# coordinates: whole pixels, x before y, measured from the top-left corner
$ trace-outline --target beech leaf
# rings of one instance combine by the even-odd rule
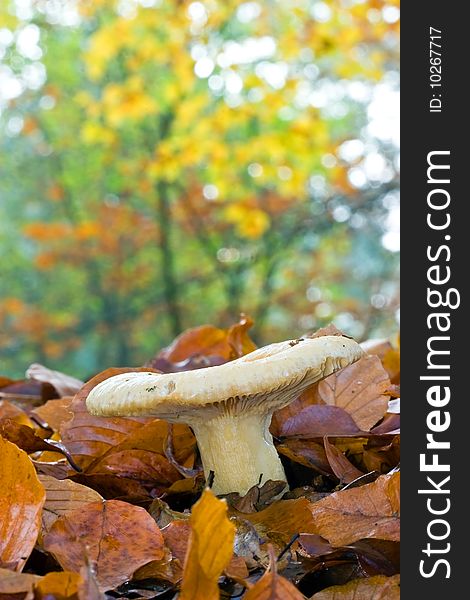
[[[45,491],[37,476],[33,465],[27,454],[12,443],[0,437],[0,566],[6,566],[14,570],[21,571],[36,542],[41,524],[41,511],[45,501]]]
[[[184,571],[179,600],[218,600],[219,596],[218,579],[231,560],[234,545],[235,527],[228,518],[226,501],[216,498],[210,489],[206,488],[198,502],[193,506],[190,520],[191,532],[184,564]]]
[[[372,538],[395,541],[400,540],[400,521],[399,517],[400,503],[400,475],[398,471],[390,475],[382,475],[375,482],[358,487],[337,492],[311,505],[311,509],[314,523],[314,533],[318,534],[329,541],[331,545],[336,546],[346,545],[361,539]]]
[[[382,575],[377,575],[369,578],[352,580],[343,585],[333,586],[314,594],[310,600],[400,600],[400,576],[396,575],[389,577]]]
[[[96,563],[96,581],[102,591],[111,589],[127,581],[138,568],[151,561],[161,559],[164,554],[164,543],[162,534],[158,526],[152,518],[144,509],[116,500],[90,503],[57,519],[44,539],[44,548],[53,554],[64,570],[79,572],[80,568],[91,562]]]

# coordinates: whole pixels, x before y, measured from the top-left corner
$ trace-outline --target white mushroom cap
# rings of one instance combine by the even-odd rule
[[[240,358],[222,365],[178,373],[160,374],[149,372],[132,372],[120,374],[104,380],[91,390],[86,401],[88,410],[93,414],[104,416],[152,416],[164,418],[170,421],[191,421],[199,415],[205,419],[221,411],[234,415],[247,411],[269,413],[290,403],[308,386],[359,359],[364,353],[357,342],[347,337],[335,335],[284,341],[260,348]]]
[[[229,363],[197,370],[168,374],[145,372],[128,372],[113,376],[96,385],[90,392],[86,401],[88,410],[93,414],[105,416],[155,416],[174,422],[186,422],[194,429],[206,477],[214,473],[213,490],[217,495],[236,491],[244,495],[253,485],[270,480],[286,481],[286,476],[269,431],[273,411],[287,405],[311,384],[359,359],[365,353],[353,339],[333,335],[286,341],[266,346]]]

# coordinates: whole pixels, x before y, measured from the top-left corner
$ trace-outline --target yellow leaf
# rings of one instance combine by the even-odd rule
[[[227,518],[227,506],[225,501],[217,499],[211,491],[207,488],[198,502],[194,505],[190,520],[192,530],[185,559],[183,580],[179,600],[219,600],[219,591],[217,583],[220,576],[232,557],[235,532],[235,525]]]

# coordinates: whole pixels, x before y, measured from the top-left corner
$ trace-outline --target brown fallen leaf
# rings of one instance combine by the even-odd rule
[[[336,435],[356,435],[362,432],[350,414],[340,407],[321,404],[313,404],[302,407],[294,400],[292,411],[295,411],[289,416],[283,412],[291,408],[282,409],[273,415],[273,421],[271,431],[277,437],[304,437],[309,438]]]
[[[85,470],[94,460],[103,455],[111,448],[125,440],[128,435],[153,420],[148,418],[122,418],[118,417],[112,418],[106,418],[93,416],[87,411],[85,400],[91,390],[99,383],[112,376],[126,372],[145,371],[152,371],[152,369],[138,368],[134,369],[126,368],[122,369],[111,368],[100,373],[87,382],[76,395],[69,406],[73,417],[60,426],[60,436],[78,465]]]
[[[85,384],[82,381],[58,371],[52,370],[38,363],[33,363],[28,368],[26,372],[27,378],[52,385],[59,395],[60,397],[69,396],[73,396]]]
[[[365,356],[356,362],[324,379],[318,383],[318,396],[327,405],[341,407],[351,415],[358,427],[365,431],[370,430],[385,414],[388,404],[388,398],[384,393],[390,385],[390,380],[378,357],[374,356]]]
[[[227,517],[227,505],[225,501],[216,498],[210,489],[206,488],[198,502],[193,506],[190,520],[191,528],[191,533],[184,564],[184,572],[179,600],[219,600],[218,579],[231,560],[233,551],[235,532],[235,527]]]
[[[27,453],[34,453],[38,451],[48,451],[53,452],[56,457],[58,452],[65,456],[73,468],[77,469],[77,467],[65,446],[61,443],[51,439],[43,439],[37,435],[33,429],[29,426],[20,424],[10,419],[6,419],[0,423],[0,435],[4,438],[15,444]]]
[[[0,424],[4,421],[8,419],[20,424],[28,426],[33,428],[33,424],[31,420],[25,412],[14,404],[6,400],[0,400]]]
[[[397,472],[391,475],[382,475],[375,482],[359,487],[336,492],[310,506],[314,526],[312,533],[317,533],[329,541],[332,546],[338,546],[347,545],[360,539],[371,538],[396,541],[400,540],[400,521],[399,517],[400,503],[400,474]]]
[[[256,349],[256,346],[248,336],[248,330],[253,324],[253,320],[245,315],[241,315],[240,321],[226,330],[217,328],[211,325],[205,325],[187,330],[175,339],[171,345],[161,351],[146,364],[149,366],[167,372],[173,372],[190,370],[217,365],[242,356]]]
[[[283,443],[276,446],[278,452],[291,460],[308,468],[313,469],[324,475],[329,476],[334,475],[327,458],[324,447],[318,442],[306,439],[288,439],[283,440]]]
[[[242,517],[254,524],[255,528],[261,536],[274,532],[281,535],[283,543],[288,543],[294,534],[305,533],[317,533],[312,515],[311,504],[306,498],[298,498],[293,500],[281,500],[272,504],[267,508],[259,512],[250,514],[242,515]]]
[[[53,554],[64,570],[79,572],[80,568],[91,562],[96,564],[96,578],[99,588],[103,591],[111,589],[123,583],[131,577],[135,570],[152,560],[160,560],[164,554],[164,543],[162,533],[153,519],[144,509],[116,500],[90,503],[57,519],[44,539],[44,548]]]
[[[38,479],[33,465],[27,454],[12,443],[0,437],[0,566],[4,566],[17,571],[21,571],[36,542],[41,524],[41,512],[46,496],[44,488]]]
[[[273,547],[269,544],[269,556],[270,558],[269,567],[265,574],[258,581],[254,586],[249,589],[247,593],[243,596],[244,600],[304,600],[304,597],[294,585],[285,578],[281,576],[277,573],[276,563],[276,559]]]
[[[327,435],[323,439],[326,456],[333,471],[342,484],[348,484],[365,474],[355,467],[341,451],[329,442]]]
[[[69,409],[73,399],[70,395],[59,399],[48,400],[46,403],[38,407],[34,408],[31,414],[39,417],[45,425],[46,424],[56,432],[58,432],[62,424],[70,420],[73,416],[73,412]]]
[[[286,490],[286,485],[284,481],[278,481],[268,480],[262,485],[256,485],[249,489],[247,493],[243,496],[235,492],[225,495],[225,498],[231,507],[242,513],[252,513],[261,510],[270,504]]]
[[[42,535],[44,536],[50,529],[52,525],[58,518],[83,507],[92,502],[102,501],[103,499],[96,491],[67,479],[63,480],[59,480],[51,476],[41,474],[37,475],[46,492],[46,498],[42,514]]]
[[[333,586],[313,595],[310,600],[400,600],[400,576],[396,575],[389,577],[382,575],[378,575],[370,578],[352,580],[345,585]]]
[[[52,597],[55,600],[75,600],[77,597],[78,587],[81,582],[81,578],[79,574],[66,571],[60,572],[51,572],[46,574],[35,586],[35,600],[50,600]]]

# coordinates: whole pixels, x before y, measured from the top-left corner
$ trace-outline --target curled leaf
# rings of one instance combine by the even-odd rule
[[[382,575],[378,575],[364,579],[356,579],[343,585],[333,586],[319,592],[312,596],[311,600],[400,600],[400,576],[396,575],[389,577]]]

